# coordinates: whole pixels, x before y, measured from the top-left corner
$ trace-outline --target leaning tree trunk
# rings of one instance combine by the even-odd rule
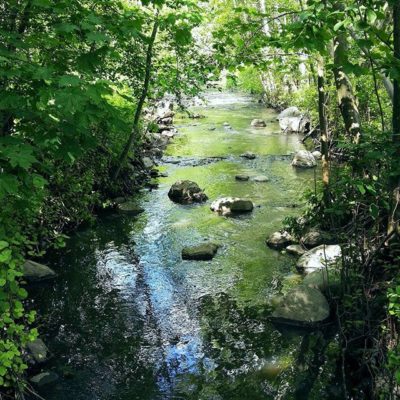
[[[142,112],[143,107],[147,97],[150,83],[151,73],[152,67],[153,49],[158,30],[159,24],[158,16],[157,14],[153,27],[151,35],[146,53],[146,60],[145,77],[142,90],[141,95],[138,102],[135,113],[131,133],[127,142],[119,158],[119,162],[117,167],[113,175],[113,179],[116,179],[118,177],[122,167],[126,161],[128,155],[133,143],[139,139],[140,135],[140,128],[139,124]]]
[[[344,122],[347,135],[353,143],[359,143],[361,135],[360,118],[356,100],[350,80],[344,70],[344,68],[347,63],[347,56],[348,52],[347,39],[345,34],[341,33],[335,38],[334,45],[334,72],[335,80],[338,96],[338,100],[340,109]]]

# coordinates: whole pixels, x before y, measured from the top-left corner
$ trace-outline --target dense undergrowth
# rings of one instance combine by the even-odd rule
[[[311,133],[305,144],[310,148],[323,152],[322,179],[315,189],[306,196],[308,209],[302,218],[285,221],[286,228],[299,237],[308,229],[315,227],[328,231],[343,248],[340,292],[333,299],[339,334],[337,350],[331,358],[336,366],[335,375],[343,377],[340,398],[366,399],[393,399],[398,397],[400,380],[399,325],[399,202],[399,96],[397,80],[399,76],[399,1],[291,2],[262,1],[256,6],[250,2],[244,2],[236,7],[217,2],[220,12],[216,37],[221,49],[219,60],[236,78],[227,80],[229,85],[258,95],[266,104],[279,110],[291,106],[296,106],[311,119]]]

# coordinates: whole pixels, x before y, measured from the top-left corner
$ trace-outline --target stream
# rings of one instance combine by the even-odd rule
[[[38,392],[47,400],[214,399],[284,399],[292,378],[291,367],[306,333],[276,326],[267,319],[270,300],[296,279],[293,258],[268,248],[265,243],[266,236],[281,228],[284,217],[300,214],[303,190],[314,186],[314,171],[295,170],[290,164],[291,153],[302,148],[298,135],[281,133],[274,111],[257,104],[250,96],[226,93],[209,93],[207,106],[193,108],[206,117],[198,120],[180,119],[175,122],[179,133],[168,147],[158,169],[169,176],[159,179],[159,189],[142,190],[134,199],[146,212],[136,217],[114,213],[100,217],[94,226],[76,233],[68,241],[66,248],[49,256],[48,264],[60,274],[56,281],[36,288],[32,293],[40,324],[39,329],[53,356],[47,367],[60,375],[60,381]],[[184,206],[172,203],[166,195],[172,184],[181,179],[195,180],[211,199],[205,204]],[[252,214],[224,218],[210,211],[210,201],[223,196],[249,197],[257,206]],[[200,243],[206,240],[216,242],[222,246],[213,260],[208,262],[181,261],[182,247]],[[235,181],[236,174],[267,175],[269,182]],[[267,123],[267,128],[250,128],[253,118],[263,118]],[[258,157],[252,161],[239,156],[247,150],[256,153]],[[227,121],[233,129],[222,126]]]

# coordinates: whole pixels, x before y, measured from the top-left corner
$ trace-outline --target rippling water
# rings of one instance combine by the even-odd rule
[[[304,335],[300,332],[282,331],[267,321],[269,300],[288,282],[293,271],[293,259],[265,247],[265,237],[280,227],[283,217],[299,212],[292,205],[301,205],[300,194],[313,182],[313,171],[295,171],[290,165],[290,153],[302,147],[297,136],[280,133],[275,112],[258,105],[249,97],[230,94],[209,94],[208,105],[195,109],[207,117],[200,120],[178,120],[179,135],[168,148],[160,169],[169,173],[167,178],[159,178],[159,189],[140,193],[135,199],[146,211],[138,217],[112,215],[101,218],[96,226],[73,235],[63,253],[51,255],[49,262],[61,275],[56,283],[35,289],[34,299],[42,321],[41,331],[54,356],[49,366],[61,375],[60,382],[40,393],[48,400],[87,399],[278,399],[288,390],[285,371],[290,365]],[[251,215],[229,218],[214,215],[208,205],[179,206],[169,201],[167,193],[172,183],[180,179],[194,180],[204,189],[211,200],[221,196],[238,196],[251,198],[257,206]],[[216,258],[209,262],[182,261],[180,254],[183,246],[199,243],[205,240],[212,240],[222,245]],[[238,182],[234,179],[235,174],[266,175],[271,179],[268,183]],[[268,128],[252,129],[249,124],[253,118],[264,118]],[[239,155],[246,151],[258,153],[256,160],[243,160]],[[232,129],[224,128],[223,122],[230,122]]]

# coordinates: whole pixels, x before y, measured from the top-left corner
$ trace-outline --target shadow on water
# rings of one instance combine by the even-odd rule
[[[70,239],[66,248],[49,256],[48,263],[58,271],[59,277],[54,284],[36,287],[32,291],[34,306],[40,314],[40,330],[54,356],[47,367],[55,371],[62,377],[54,386],[45,387],[41,393],[47,400],[132,399],[287,399],[289,381],[293,383],[293,361],[298,357],[305,332],[279,329],[268,321],[270,299],[283,288],[278,282],[293,271],[293,259],[265,247],[265,237],[280,227],[283,217],[297,214],[300,195],[304,188],[312,186],[313,172],[296,172],[290,165],[288,154],[302,147],[297,136],[280,134],[275,112],[257,105],[249,98],[226,94],[212,95],[210,105],[200,110],[207,117],[196,124],[186,120],[180,120],[180,135],[168,148],[163,169],[169,177],[160,179],[158,190],[140,193],[136,199],[145,212],[137,217],[111,215],[100,218],[95,226],[77,233]],[[182,207],[169,201],[167,194],[172,183],[180,179],[194,180],[205,189],[210,201],[221,196],[233,196],[251,198],[257,206],[252,214],[235,218],[218,216],[210,211],[209,204]],[[196,244],[205,240],[211,240],[221,245],[218,255],[210,262],[182,261],[180,253],[184,246]],[[266,175],[271,179],[265,183],[235,181],[235,174],[247,174],[251,177]],[[251,118],[264,118],[268,123],[266,128],[251,129]],[[245,160],[239,156],[246,151],[253,151],[259,156],[254,160]],[[222,127],[227,120],[235,130],[234,135]]]

